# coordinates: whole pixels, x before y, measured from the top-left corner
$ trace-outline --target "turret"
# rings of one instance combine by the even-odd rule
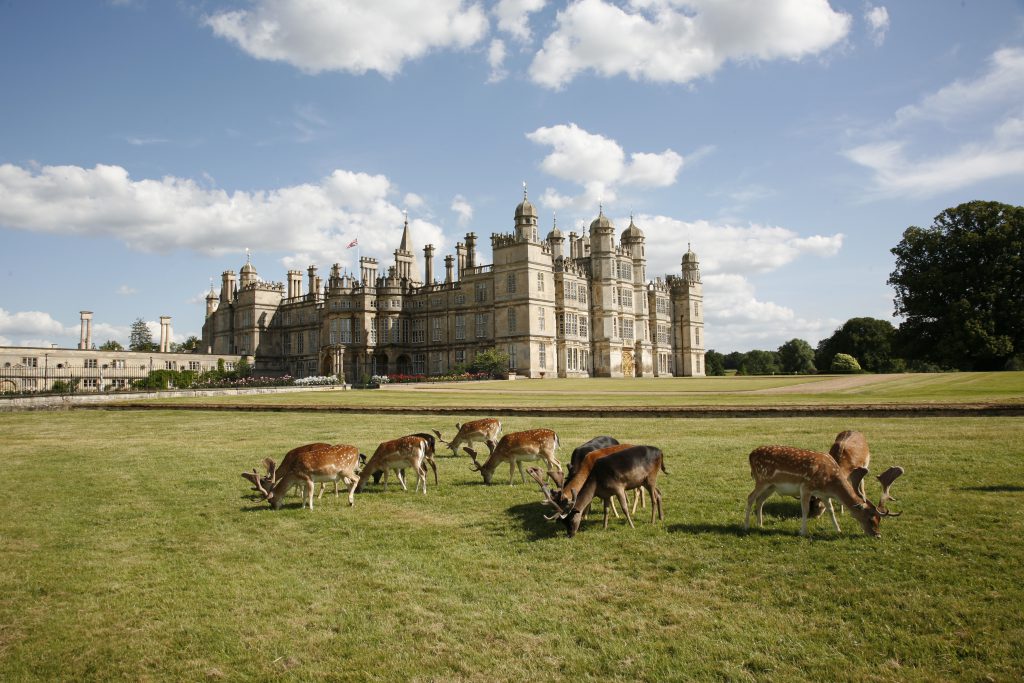
[[[515,233],[517,241],[522,241],[533,242],[537,241],[537,226],[538,222],[536,209],[532,203],[530,203],[527,197],[526,185],[524,184],[523,201],[516,207],[515,214]]]
[[[564,256],[564,243],[565,239],[562,231],[558,229],[556,220],[553,217],[553,226],[551,232],[548,233],[546,240],[550,245],[552,252],[552,258],[556,260]]]
[[[206,317],[210,316],[217,310],[218,304],[218,297],[213,287],[211,278],[211,287],[209,292],[206,297]]]

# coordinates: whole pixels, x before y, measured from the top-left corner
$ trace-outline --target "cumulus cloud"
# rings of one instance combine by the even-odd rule
[[[627,185],[645,188],[665,187],[674,184],[685,159],[670,148],[660,153],[631,153],[627,162],[625,151],[615,140],[591,133],[571,123],[539,128],[525,136],[534,143],[551,146],[553,150],[541,161],[540,168],[552,176],[583,186],[583,193],[575,197],[564,195],[548,187],[543,194],[540,202],[555,210],[592,210],[597,203],[615,201],[617,187]]]
[[[766,61],[778,59],[796,60],[819,53],[838,43],[850,32],[851,16],[831,9],[828,0],[633,0],[622,6],[606,0],[575,0],[557,14],[555,31],[548,36],[530,66],[531,79],[544,87],[560,89],[582,72],[591,71],[606,77],[625,75],[634,80],[683,83],[714,74],[726,61]]]
[[[427,3],[408,2],[399,0],[352,0],[342,3],[331,0],[255,0],[251,9],[218,12],[205,18],[205,22],[216,35],[233,43],[255,58],[288,63],[306,72],[343,71],[358,74],[375,71],[389,78],[399,73],[404,63],[422,57],[433,50],[470,48],[487,34],[488,22],[485,12],[478,3],[468,3],[464,0],[437,0]]]
[[[530,15],[541,10],[546,5],[546,0],[498,0],[491,11],[497,19],[497,28],[522,42],[527,42],[531,40],[531,31],[529,25],[529,19]]]
[[[136,294],[138,290],[128,285],[122,284],[116,291],[117,294],[124,296],[128,296]]]
[[[884,43],[885,37],[890,25],[890,19],[887,9],[883,6],[875,6],[869,7],[865,14],[865,19],[868,24],[869,30],[872,40],[876,46],[880,46]]]
[[[507,76],[507,71],[503,66],[506,55],[506,49],[504,41],[500,39],[495,39],[491,41],[488,51],[488,63],[491,70],[488,79],[488,83],[496,83],[504,80]]]
[[[463,227],[469,224],[473,216],[473,208],[463,195],[457,195],[453,198],[450,209],[458,215],[458,224]]]
[[[395,190],[386,176],[336,170],[316,183],[247,192],[202,187],[193,180],[174,177],[135,180],[120,166],[98,165],[91,169],[74,166],[46,166],[34,170],[8,164],[0,165],[0,225],[41,233],[84,235],[118,239],[134,250],[163,253],[184,248],[208,255],[238,253],[243,248],[299,254],[322,263],[353,261],[354,255],[345,247],[357,237],[363,250],[390,252],[398,242],[403,224],[402,210],[389,199]],[[446,243],[440,227],[418,219],[409,224],[415,240],[442,246]]]
[[[1010,48],[997,51],[990,57],[987,70],[975,79],[960,79],[896,111],[892,119],[864,132],[869,141],[843,151],[844,157],[872,171],[872,196],[909,196],[922,197],[970,186],[979,182],[1024,174],[1024,74],[1024,49]],[[951,130],[969,131],[968,139],[950,144],[944,149],[935,140],[952,140]]]

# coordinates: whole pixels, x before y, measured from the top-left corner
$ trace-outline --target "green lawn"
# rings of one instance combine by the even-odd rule
[[[161,399],[172,402],[188,402],[299,405],[304,404],[424,407],[440,404],[467,407],[498,406],[625,406],[750,405],[787,405],[927,403],[998,402],[1024,403],[1024,372],[999,372],[854,376],[793,376],[621,379],[551,379],[392,386],[379,390],[338,392],[309,392],[247,396],[215,396],[198,399]],[[843,388],[835,385],[847,382],[852,384]]]
[[[276,512],[252,498],[239,473],[267,455],[278,456],[297,444],[319,440],[353,443],[368,453],[383,438],[439,426],[449,435],[456,417],[406,416],[372,419],[355,415],[73,411],[0,415],[0,460],[9,490],[0,503],[0,680],[461,680],[465,681],[630,680],[1020,680],[1024,675],[1024,422],[1021,418],[689,420],[515,418],[505,420],[505,432],[547,425],[561,434],[563,462],[572,446],[598,433],[662,447],[670,475],[661,479],[667,519],[655,527],[643,516],[633,531],[620,521],[605,532],[594,517],[572,541],[545,520],[536,486],[484,486],[465,458],[439,458],[442,482],[425,495],[370,487],[351,508],[327,495],[312,513],[294,504]],[[744,534],[740,528],[750,481],[745,455],[756,445],[773,442],[826,450],[836,432],[849,427],[867,433],[877,471],[898,463],[908,471],[894,488],[902,518],[883,521],[881,540],[865,537],[847,515],[840,535],[824,517],[811,524],[812,539],[800,539],[797,501],[774,497],[766,506],[766,529]]]

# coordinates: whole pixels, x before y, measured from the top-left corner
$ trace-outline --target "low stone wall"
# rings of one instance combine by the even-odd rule
[[[0,412],[10,412],[22,410],[56,410],[74,407],[87,407],[112,406],[118,403],[130,403],[143,399],[184,397],[192,398],[219,396],[269,394],[304,392],[343,391],[352,388],[347,385],[295,387],[261,387],[234,389],[228,388],[192,390],[183,389],[152,391],[122,392],[107,394],[96,393],[0,398]]]

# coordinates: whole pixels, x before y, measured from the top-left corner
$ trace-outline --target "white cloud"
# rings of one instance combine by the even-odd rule
[[[497,19],[497,28],[522,42],[527,42],[531,40],[531,33],[529,25],[529,19],[530,15],[544,8],[547,0],[498,0],[491,10]]]
[[[508,73],[503,66],[506,55],[506,49],[504,41],[500,39],[495,39],[491,41],[488,51],[488,63],[491,69],[487,83],[496,83],[502,81],[507,77]]]
[[[871,6],[865,13],[865,19],[868,24],[870,33],[872,40],[876,46],[880,46],[884,43],[885,37],[890,25],[890,19],[887,9],[883,6]]]
[[[404,206],[411,209],[418,209],[425,206],[425,200],[419,195],[411,192],[404,195],[403,200]]]
[[[1012,131],[1020,120],[1010,120],[997,127],[997,135],[989,142],[967,144],[948,154],[910,158],[905,152],[905,142],[893,141],[865,145],[848,150],[844,155],[854,162],[870,169],[873,173],[874,192],[876,196],[906,196],[927,197],[942,192],[970,186],[980,182],[1008,176],[1024,175],[1024,146],[1016,136],[1007,136],[1006,131]]]
[[[990,58],[988,71],[974,80],[958,80],[921,99],[919,103],[903,107],[896,112],[894,120],[889,127],[896,128],[911,123],[917,123],[923,120],[949,123],[978,112],[1000,106],[1019,107],[1024,101],[1024,48],[1007,48],[996,51]]]
[[[0,335],[13,340],[34,338],[38,340],[44,340],[48,338],[62,338],[74,334],[77,339],[78,328],[64,325],[51,317],[48,313],[37,311],[28,311],[12,313],[0,307]],[[16,341],[15,345],[26,345]]]
[[[606,77],[625,75],[635,80],[682,83],[713,74],[727,61],[797,60],[823,51],[839,42],[850,32],[851,16],[832,10],[827,0],[632,0],[623,7],[604,0],[575,0],[557,15],[555,31],[548,36],[530,66],[531,79],[545,87],[559,89],[588,69]]]
[[[116,291],[117,294],[124,296],[128,296],[133,295],[137,293],[137,289],[134,288],[127,285],[122,284]]]
[[[891,120],[864,133],[871,140],[842,152],[850,160],[873,171],[872,196],[907,196],[924,197],[973,185],[985,181],[1024,174],[1024,48],[1000,49],[990,57],[987,70],[976,78],[958,80],[921,98],[919,102],[899,108]],[[942,144],[958,131],[966,132],[959,142]]]
[[[458,216],[458,224],[463,227],[469,224],[473,216],[473,208],[463,195],[456,195],[453,199],[451,205],[451,210],[455,212]]]
[[[168,176],[158,180],[133,180],[121,166],[98,165],[92,169],[73,166],[46,166],[35,170],[4,163],[0,168],[0,225],[36,232],[116,238],[137,251],[165,253],[175,249],[188,249],[208,255],[236,254],[248,246],[260,252],[298,253],[321,263],[350,263],[356,256],[345,246],[356,237],[364,251],[390,252],[399,241],[403,222],[402,210],[389,199],[395,190],[386,176],[336,170],[316,183],[247,192],[233,192],[203,187],[193,180]],[[415,239],[442,247],[446,243],[440,227],[418,219],[409,225]]]
[[[627,163],[625,151],[615,140],[591,133],[571,123],[539,128],[525,136],[533,142],[554,148],[540,163],[542,170],[555,177],[582,186],[584,192],[577,197],[566,196],[550,188],[546,189],[540,200],[544,205],[555,210],[570,209],[576,211],[593,210],[599,202],[613,202],[617,196],[616,188],[621,184],[645,188],[665,187],[674,184],[685,159],[670,148],[660,153],[631,153]]]
[[[349,0],[345,2],[330,0],[256,0],[252,9],[221,12],[206,17],[205,22],[217,35],[230,41],[255,58],[289,63],[306,72],[343,71],[359,74],[375,71],[389,78],[399,73],[404,63],[422,57],[434,49],[466,49],[480,41],[488,31],[488,21],[481,5],[463,0],[435,0],[429,3],[400,0]]]

